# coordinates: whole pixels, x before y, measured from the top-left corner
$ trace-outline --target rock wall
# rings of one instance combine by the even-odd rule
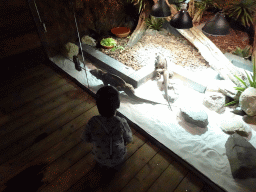
[[[110,35],[110,30],[114,27],[122,26],[131,28],[132,30],[136,27],[139,15],[138,12],[138,5],[134,6],[133,4],[129,3],[125,0],[72,0],[74,1],[66,0],[37,0],[36,2],[38,10],[40,14],[41,19],[45,24],[47,29],[47,33],[41,32],[43,38],[43,42],[47,47],[48,53],[50,57],[56,55],[60,50],[61,46],[69,42],[76,42],[78,37],[77,36],[73,9],[75,12],[79,30],[80,36],[81,37],[90,33],[93,31],[99,36],[103,36]],[[74,10],[72,6],[72,1],[75,8]],[[34,17],[37,18],[38,16],[34,14]]]

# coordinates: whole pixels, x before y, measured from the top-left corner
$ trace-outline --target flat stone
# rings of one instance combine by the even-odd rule
[[[250,126],[243,122],[243,120],[236,118],[232,118],[228,119],[226,118],[220,121],[220,127],[223,131],[224,132],[228,134],[232,134],[237,133],[242,136],[247,137],[251,131],[251,130]]]
[[[213,92],[206,92],[205,95],[203,102],[204,105],[211,110],[212,110],[218,113],[223,113],[225,110],[225,95],[221,94],[223,93]]]
[[[252,146],[253,145],[244,138],[236,133],[229,137],[225,145],[226,151],[227,156],[230,164],[231,170],[233,177],[238,179],[255,178],[256,176],[256,149]]]
[[[187,121],[187,122],[198,126],[202,128],[203,128],[207,127],[208,123],[208,116],[206,112],[202,109],[200,107],[194,106],[183,106],[179,109],[181,110],[181,114],[185,121]]]

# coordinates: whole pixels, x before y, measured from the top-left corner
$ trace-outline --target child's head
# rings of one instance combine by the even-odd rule
[[[112,117],[115,115],[116,109],[120,107],[120,102],[119,93],[117,89],[115,87],[111,86],[104,86],[97,91],[96,96],[96,103],[98,110],[100,114],[101,115],[105,117]]]

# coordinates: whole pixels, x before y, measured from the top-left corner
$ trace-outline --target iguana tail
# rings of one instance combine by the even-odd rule
[[[130,97],[135,100],[141,102],[149,103],[151,104],[155,104],[168,105],[166,104],[156,102],[141,98],[135,95],[132,91],[133,90],[128,89],[130,88],[125,88],[123,91]]]

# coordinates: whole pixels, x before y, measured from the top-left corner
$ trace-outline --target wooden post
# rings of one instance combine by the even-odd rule
[[[252,56],[252,60],[254,58],[256,61],[256,12],[254,15],[253,25],[254,27],[254,38],[253,43]]]
[[[147,27],[146,24],[145,19],[147,18],[148,14],[146,11],[146,10],[143,9],[140,14],[139,20],[136,28],[133,32],[127,44],[127,47],[131,47],[137,43],[140,38],[141,38],[145,31]]]

